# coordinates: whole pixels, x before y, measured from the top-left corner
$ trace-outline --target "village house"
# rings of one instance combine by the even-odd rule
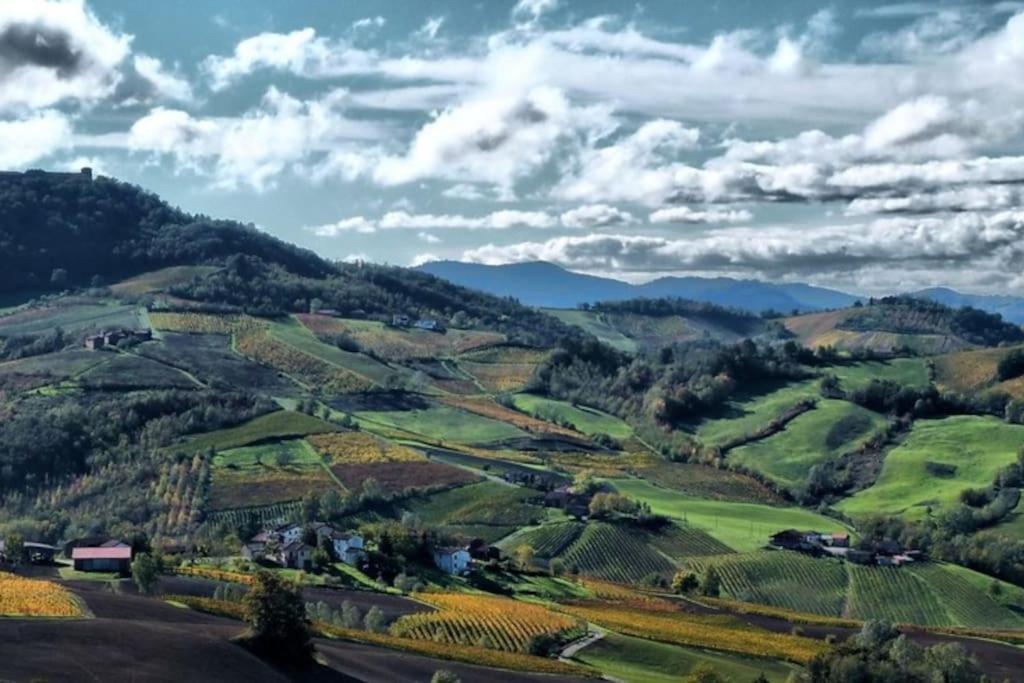
[[[445,327],[440,321],[433,319],[420,319],[413,324],[416,328],[428,331],[441,332],[445,332]]]
[[[101,332],[99,334],[87,336],[84,340],[84,347],[91,350],[98,350],[106,347],[115,346],[121,341],[125,339],[131,339],[135,341],[142,342],[152,340],[152,331],[149,329],[139,329],[133,330],[118,329]]]
[[[313,553],[316,548],[306,543],[304,537],[306,529],[297,523],[287,523],[260,532],[243,544],[240,552],[243,558],[253,560],[268,559],[289,567],[305,568],[307,563],[311,566]],[[316,542],[319,547],[329,543],[335,557],[347,564],[355,566],[365,556],[364,539],[356,533],[340,531],[330,524],[322,522],[314,522],[308,527],[316,537]]]
[[[850,548],[850,535],[844,532],[823,534],[813,531],[801,531],[789,529],[771,535],[768,546],[778,550],[791,550],[815,556],[829,556],[841,558],[854,564],[898,567],[910,563],[923,560],[923,554],[918,551],[903,549],[900,544],[893,541],[886,541],[864,544],[859,548]]]
[[[333,530],[330,536],[332,543],[335,556],[341,561],[348,565],[355,566],[366,554],[364,548],[364,539],[360,535],[353,533]]]
[[[279,563],[286,567],[307,570],[311,570],[313,566],[312,560],[312,556],[315,549],[311,546],[301,541],[294,541],[281,548],[278,558]]]
[[[446,573],[453,575],[459,575],[467,572],[471,563],[471,557],[469,551],[464,547],[439,547],[434,549],[433,554],[434,563],[438,568]]]
[[[391,325],[394,327],[410,327],[410,318],[408,315],[400,314],[393,314]]]

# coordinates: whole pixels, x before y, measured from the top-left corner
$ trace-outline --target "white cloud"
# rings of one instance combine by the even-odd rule
[[[21,169],[67,147],[71,143],[72,126],[68,118],[59,112],[52,110],[46,110],[24,119],[9,121],[0,121],[0,169]]]
[[[749,211],[744,209],[732,210],[713,208],[695,210],[687,206],[675,206],[651,212],[648,219],[651,223],[675,223],[694,224],[717,223],[731,223],[748,222],[753,219],[753,214]]]
[[[151,84],[157,94],[165,98],[185,102],[191,101],[194,97],[191,85],[187,80],[167,71],[159,59],[145,55],[136,55],[133,61],[134,70],[144,79]]]
[[[419,229],[423,228],[442,229],[493,230],[504,230],[517,227],[541,229],[556,227],[556,219],[546,212],[536,211],[503,210],[480,216],[469,216],[446,214],[414,214],[404,211],[392,211],[387,213],[379,220],[380,229]]]
[[[846,210],[847,215],[856,216],[883,213],[934,213],[948,211],[984,211],[1008,209],[1024,205],[1024,191],[1020,186],[1006,185],[994,185],[990,186],[957,188],[930,193],[914,193],[904,196],[869,198],[858,198],[851,201]]]
[[[431,41],[435,40],[445,21],[445,16],[429,17],[420,28],[416,31],[415,36],[421,39]]]
[[[458,183],[444,190],[441,194],[447,198],[471,201],[480,200],[485,198],[484,194],[477,186],[464,183]]]
[[[376,225],[371,221],[362,216],[356,216],[340,220],[334,223],[307,228],[307,230],[318,236],[327,237],[336,237],[346,233],[356,232],[359,233],[372,233],[376,231]]]
[[[373,17],[366,17],[355,21],[352,25],[352,29],[357,30],[378,29],[384,26],[387,20],[382,16],[378,15]]]
[[[800,227],[724,228],[690,240],[632,235],[598,235],[557,237],[543,242],[527,242],[509,245],[488,245],[463,252],[462,260],[492,264],[543,260],[582,270],[614,270],[658,273],[688,271],[742,273],[773,277],[854,271],[887,263],[896,264],[906,271],[927,271],[949,266],[1009,268],[1024,255],[1024,211],[1009,211],[991,215],[964,213],[948,218],[887,218],[861,224],[826,226],[810,231]]]
[[[409,263],[409,267],[415,268],[430,262],[442,261],[441,257],[431,253],[425,253],[414,256]]]
[[[512,10],[513,19],[528,24],[536,23],[543,15],[552,11],[558,6],[560,0],[519,0]]]
[[[232,56],[210,56],[204,62],[204,67],[211,80],[211,87],[215,90],[226,88],[237,80],[258,70],[267,69],[286,70],[303,77],[312,78],[332,77],[370,71],[375,60],[373,53],[358,49],[341,40],[331,40],[317,36],[314,28],[306,28],[285,34],[277,33],[264,33],[238,42]]]
[[[592,204],[569,210],[561,214],[560,219],[563,226],[570,228],[594,228],[626,225],[635,222],[635,218],[631,213],[606,204]]]
[[[118,68],[129,53],[132,36],[115,32],[100,22],[85,5],[84,0],[34,0],[29,2],[13,1],[0,4],[0,108],[43,108],[68,100],[84,103],[96,102],[112,95],[121,78]]]
[[[417,238],[426,243],[431,244],[436,244],[442,241],[439,237],[427,232],[420,232],[417,234]]]
[[[257,190],[267,189],[285,171],[303,164],[314,165],[308,175],[317,175],[316,165],[330,162],[332,172],[341,173],[344,160],[336,156],[349,140],[375,140],[386,135],[385,131],[369,123],[349,119],[344,116],[345,90],[330,91],[319,99],[304,102],[270,87],[259,107],[238,118],[197,118],[184,111],[158,107],[132,125],[128,138],[128,148],[137,151],[169,155],[175,159],[179,168],[200,172],[212,165],[212,172],[221,186],[229,189],[244,185]]]
[[[517,180],[536,170],[551,159],[560,143],[576,138],[601,134],[612,125],[604,107],[574,107],[560,90],[548,88],[535,88],[523,93],[485,95],[444,111],[418,131],[405,154],[383,158],[372,175],[376,181],[386,185],[402,184],[426,178],[436,178],[454,181],[491,183],[508,195]]]

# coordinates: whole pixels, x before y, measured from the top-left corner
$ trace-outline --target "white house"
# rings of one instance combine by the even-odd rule
[[[335,531],[331,535],[335,556],[347,564],[354,565],[365,554],[364,547],[364,541],[362,537],[356,533]]]
[[[463,547],[439,547],[434,550],[433,557],[436,566],[443,571],[449,574],[461,574],[467,572],[470,566],[471,556],[467,549]]]
[[[303,534],[303,527],[295,523],[288,523],[278,527],[273,530],[273,534],[279,538],[282,545],[288,545],[300,540]]]

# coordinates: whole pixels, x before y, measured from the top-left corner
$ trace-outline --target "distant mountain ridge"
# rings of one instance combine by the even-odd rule
[[[511,296],[528,305],[553,308],[574,308],[583,303],[648,298],[676,297],[736,308],[756,313],[771,309],[781,312],[818,310],[851,306],[859,297],[834,290],[799,283],[779,284],[729,278],[667,277],[636,285],[613,279],[571,272],[552,263],[538,262],[492,266],[452,261],[438,261],[422,265],[418,269],[458,284],[501,296]]]
[[[847,307],[862,297],[835,290],[802,283],[777,283],[729,278],[667,277],[636,285],[614,279],[572,272],[549,262],[533,262],[492,266],[454,261],[438,261],[421,265],[417,269],[460,285],[500,296],[513,297],[527,305],[551,308],[574,308],[583,303],[648,298],[676,297],[715,304],[757,313],[768,310],[788,313],[794,310],[808,312]],[[952,307],[971,306],[988,312],[1001,314],[1005,320],[1018,324],[1024,323],[1024,297],[964,294],[948,288],[931,288],[910,292],[910,296],[932,300]]]

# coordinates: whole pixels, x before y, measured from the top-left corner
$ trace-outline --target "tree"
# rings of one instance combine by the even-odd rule
[[[159,573],[159,564],[151,554],[143,552],[136,555],[131,564],[131,572],[133,580],[141,594],[151,594],[158,581]]]
[[[554,577],[558,577],[564,575],[566,571],[566,567],[564,561],[558,558],[550,560],[549,567],[549,573]]]
[[[674,576],[672,582],[672,589],[675,593],[682,594],[691,594],[697,590],[700,585],[700,581],[695,573],[687,571],[679,571]]]
[[[261,571],[256,574],[252,587],[244,599],[245,617],[250,629],[249,642],[254,650],[266,656],[288,662],[304,662],[311,656],[310,634],[304,601],[298,588],[270,571]]]
[[[342,601],[342,623],[345,628],[354,629],[360,628],[362,621],[362,615],[358,606],[348,600]]]
[[[535,551],[529,544],[521,544],[514,551],[514,555],[517,566],[522,570],[529,570],[534,564]]]
[[[25,563],[28,559],[23,537],[17,533],[10,533],[6,536],[5,545],[5,553],[8,561],[16,565]]]
[[[721,582],[719,574],[714,565],[708,565],[705,569],[702,576],[700,589],[702,595],[710,597],[718,597],[720,594],[720,586]]]
[[[724,683],[724,679],[716,673],[711,665],[706,663],[701,663],[696,666],[686,677],[682,679],[685,683]]]
[[[387,621],[384,613],[378,606],[372,606],[364,618],[364,623],[366,630],[375,633],[382,633],[386,631]]]
[[[461,683],[461,679],[455,674],[447,670],[437,670],[431,678],[430,683]]]

